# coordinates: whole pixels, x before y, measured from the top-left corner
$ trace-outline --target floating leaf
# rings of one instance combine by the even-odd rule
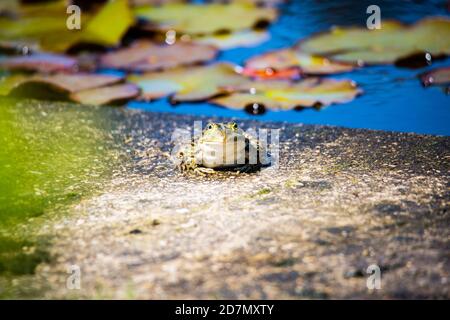
[[[240,47],[251,47],[256,46],[266,41],[270,38],[270,34],[266,31],[248,30],[229,33],[217,34],[194,37],[193,41],[196,43],[212,45],[222,50],[225,50]]]
[[[269,6],[274,7],[280,4],[286,3],[288,1],[286,0],[211,0],[208,2],[217,3],[233,3],[233,2],[237,3],[241,3],[252,4],[260,6]],[[140,0],[143,1],[147,1],[145,0]]]
[[[66,25],[67,13],[66,14],[67,5],[66,1],[54,1],[52,2],[37,4],[21,5],[16,13],[19,17],[0,17],[0,40],[5,41],[19,41],[32,47],[38,47],[43,50],[62,52],[66,50],[79,40],[81,33],[79,30],[68,30]],[[90,16],[82,13],[81,18],[82,25],[84,25]]]
[[[260,69],[253,69],[246,67],[248,68],[244,68],[243,73],[245,75],[256,79],[265,80],[299,80],[302,74],[302,70],[298,67],[293,67],[285,69],[277,70],[272,68]]]
[[[388,21],[383,23],[381,29],[377,30],[370,30],[366,28],[359,28],[355,27],[345,28],[337,28],[325,33],[320,33],[305,40],[300,42],[296,47],[303,52],[312,54],[325,55],[334,60],[372,64],[393,63],[398,59],[407,57],[418,52],[427,52],[434,56],[446,55],[450,54],[450,19],[444,18],[428,18],[422,20],[411,26],[405,26],[397,22]]]
[[[280,110],[287,110],[299,107],[313,107],[319,105],[329,105],[335,103],[344,103],[353,100],[356,96],[362,92],[352,81],[346,80],[320,79],[316,78],[309,78],[296,83],[285,81],[255,81],[249,84],[228,87],[227,90],[235,93],[211,99],[210,102],[230,108],[235,109],[245,109],[251,106],[258,106],[263,109]]]
[[[15,74],[13,75],[8,75],[0,76],[0,96],[4,96],[8,95],[11,91],[13,89],[19,85],[21,83],[27,79],[27,76],[23,74]]]
[[[28,0],[13,0],[10,2],[17,2],[20,4],[16,7],[17,11],[15,12],[21,16],[44,16],[43,12],[47,16],[57,16],[64,12],[64,16],[67,17],[66,10],[68,5],[68,1],[66,0],[39,1]]]
[[[116,85],[91,89],[77,92],[70,95],[70,99],[73,101],[84,104],[93,105],[118,104],[122,104],[129,100],[134,98],[139,95],[139,89],[136,85],[132,84],[118,84]]]
[[[113,68],[132,71],[152,71],[176,67],[182,65],[196,64],[208,61],[214,58],[217,54],[218,50],[212,46],[192,43],[177,42],[172,45],[161,45],[147,41],[136,41],[131,47],[105,54],[101,59],[101,66],[108,68]]]
[[[283,73],[288,79],[292,77],[297,78],[302,73],[310,74],[314,75],[331,74],[346,72],[353,70],[355,67],[353,64],[329,61],[331,60],[324,57],[303,53],[298,50],[289,48],[271,52],[258,56],[252,58],[247,61],[245,67],[245,74],[262,78],[284,78]],[[297,74],[293,71],[298,70]],[[285,72],[290,70],[292,72]]]
[[[20,41],[6,40],[0,40],[0,54],[11,55],[24,55],[32,53],[38,50],[36,46],[29,47],[29,43],[25,43]]]
[[[108,46],[113,46],[118,45],[122,37],[128,29],[134,22],[133,14],[128,5],[128,0],[110,0],[102,8],[89,22],[85,30],[83,30],[81,40],[89,43],[93,43]]]
[[[185,0],[130,0],[130,5],[132,6],[136,6],[155,5],[161,5],[171,3],[183,3],[187,1]]]
[[[31,47],[37,47],[43,50],[58,52],[64,52],[78,41],[80,36],[80,32],[68,30],[65,25],[65,19],[61,19],[60,17],[26,17],[20,19],[20,22],[8,19],[0,18],[0,28],[2,31],[0,34],[0,39],[5,40],[19,40]]]
[[[187,68],[179,68],[162,72],[155,72],[142,75],[131,75],[128,80],[138,85],[142,90],[142,98],[150,100],[172,95],[172,101],[176,102],[187,101],[195,101],[204,100],[224,92],[224,87],[234,85],[241,85],[246,83],[251,80],[244,77],[236,71],[236,66],[225,63],[219,63],[211,65]]]
[[[445,67],[443,68],[438,68],[420,75],[420,78],[424,86],[437,85],[446,85],[450,84],[450,67]]]
[[[56,74],[45,76],[41,75],[31,76],[21,83],[21,85],[28,84],[44,84],[48,86],[52,89],[56,91],[63,92],[72,93],[80,91],[114,84],[123,81],[123,78],[121,77],[110,75],[88,74]]]
[[[31,46],[37,46],[42,50],[56,52],[65,52],[76,44],[82,42],[92,43],[107,46],[113,46],[118,45],[122,37],[134,21],[134,17],[128,6],[127,0],[115,0],[107,2],[95,15],[89,13],[83,12],[81,16],[81,30],[69,30],[66,24],[67,16],[67,1],[56,1],[43,4],[24,5],[20,6],[18,13],[19,19],[0,17],[0,40],[20,41]]]
[[[18,75],[7,76],[0,84],[0,94],[10,95],[17,97],[25,97],[49,100],[68,100],[80,103],[100,105],[125,101],[135,97],[140,93],[138,87],[132,84],[118,84],[124,80],[124,78],[110,75],[86,74],[57,74],[45,76],[41,75],[32,76]]]
[[[35,71],[39,72],[48,73],[60,71],[69,71],[74,69],[77,64],[77,60],[73,58],[67,56],[51,54],[35,54],[31,55],[19,56],[16,57],[0,58],[0,69],[9,70],[31,71]]]
[[[169,30],[174,30],[180,33],[197,34],[201,34],[212,33],[225,30],[229,31],[233,31],[251,28],[262,23],[268,23],[274,20],[277,14],[276,10],[272,8],[261,8],[254,5],[238,3],[234,2],[230,4],[208,4],[204,5],[190,4],[169,4],[156,7],[145,6],[136,8],[135,12],[138,17],[147,19],[156,24],[154,29],[166,31]]]

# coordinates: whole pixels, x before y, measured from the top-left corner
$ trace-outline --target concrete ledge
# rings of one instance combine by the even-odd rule
[[[234,299],[365,298],[450,298],[449,273],[450,242],[449,189],[450,137],[443,137],[318,126],[238,121],[245,127],[281,128],[280,166],[278,170],[268,168],[253,174],[234,175],[225,173],[210,177],[183,175],[174,169],[163,153],[170,150],[170,135],[176,127],[185,128],[201,118],[106,108],[121,124],[114,134],[123,137],[131,157],[121,165],[99,195],[82,201],[72,208],[70,214],[45,222],[39,232],[53,237],[51,252],[56,259],[51,263],[39,266],[33,278],[47,288],[47,297],[181,299],[226,298]],[[67,265],[78,264],[82,272],[82,290],[69,291],[65,288]],[[377,264],[381,270],[381,290],[369,290],[366,285],[368,265]],[[33,106],[53,113],[67,105],[49,107],[41,104]]]

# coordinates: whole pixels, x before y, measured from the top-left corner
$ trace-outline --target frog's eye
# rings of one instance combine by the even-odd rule
[[[206,129],[210,130],[213,129],[214,125],[215,124],[209,123],[206,127]]]
[[[230,122],[229,125],[230,128],[234,130],[237,130],[238,128],[238,127],[237,123],[233,122]]]

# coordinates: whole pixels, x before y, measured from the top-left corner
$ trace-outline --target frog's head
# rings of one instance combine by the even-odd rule
[[[245,163],[245,137],[244,133],[235,122],[231,122],[229,123],[209,123],[204,130],[198,144],[198,163],[202,163],[203,166],[212,168],[228,166],[232,166],[236,163]]]
[[[226,143],[235,142],[235,138],[243,135],[243,132],[238,126],[235,122],[230,122],[228,123],[209,123],[206,127],[203,132],[202,139],[202,143],[222,143],[220,144]]]

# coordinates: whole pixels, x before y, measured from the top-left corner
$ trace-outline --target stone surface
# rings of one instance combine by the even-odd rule
[[[236,175],[226,172],[207,177],[181,174],[173,168],[165,153],[171,151],[170,136],[175,128],[186,128],[193,125],[193,121],[211,119],[117,109],[117,116],[122,118],[119,135],[123,136],[130,158],[114,171],[114,176],[97,195],[83,200],[72,207],[66,215],[42,216],[43,222],[35,233],[51,238],[50,250],[52,262],[39,265],[34,275],[16,280],[15,287],[31,286],[38,291],[23,294],[33,297],[58,298],[221,299],[395,298],[450,298],[449,179],[450,138],[433,136],[293,124],[238,121],[246,128],[281,128],[280,168],[266,168],[257,173]],[[378,264],[382,274],[380,290],[368,290],[366,268],[372,264]],[[66,289],[67,269],[71,264],[81,267],[81,290]]]

